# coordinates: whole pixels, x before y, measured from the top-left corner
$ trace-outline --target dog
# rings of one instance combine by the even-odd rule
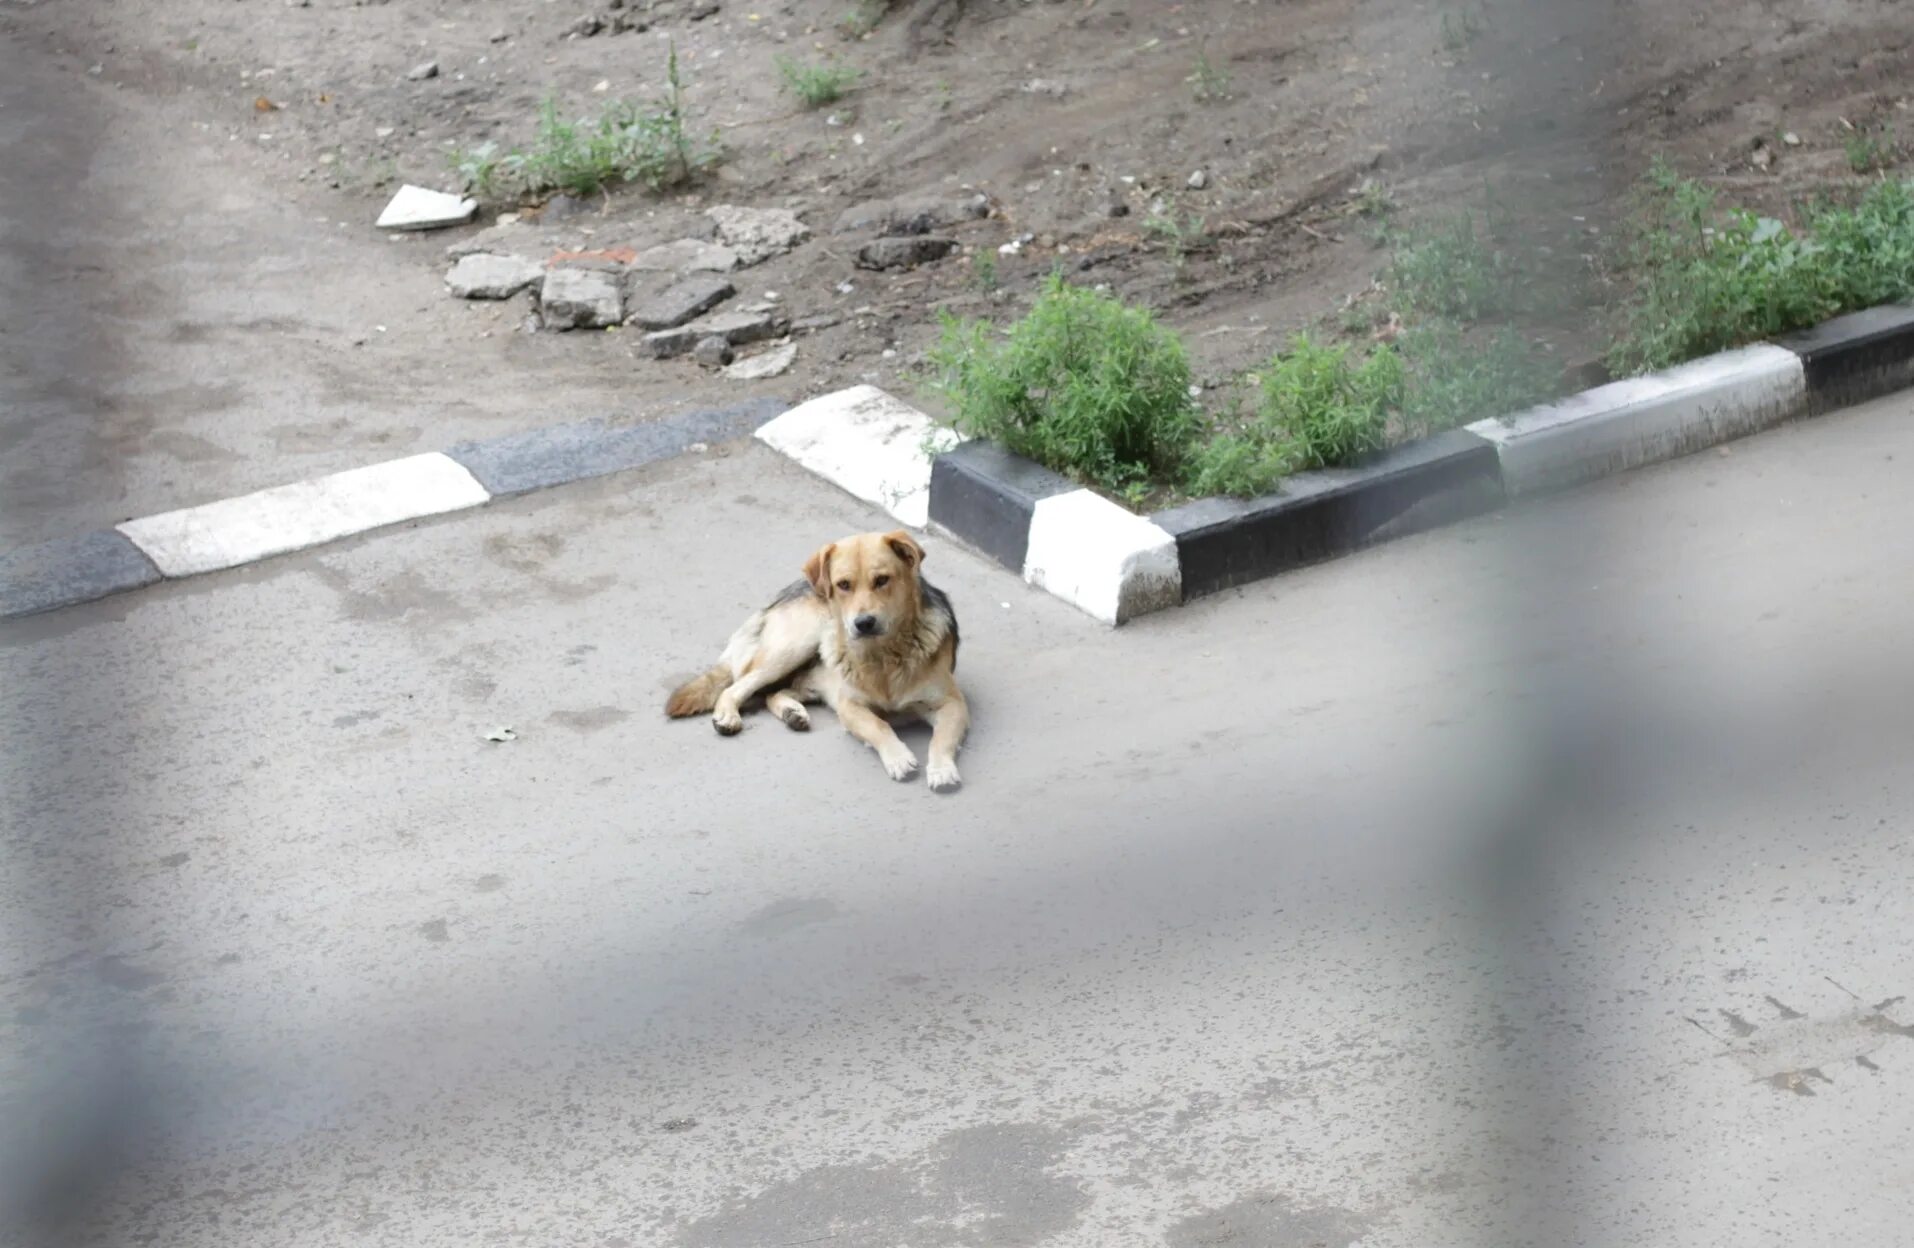
[[[676,690],[665,705],[668,717],[681,718],[710,713],[715,730],[728,737],[742,731],[742,710],[752,697],[766,693],[765,705],[789,727],[802,732],[811,726],[806,703],[824,702],[852,735],[873,749],[893,781],[909,780],[919,763],[886,717],[921,717],[933,724],[925,777],[931,790],[952,790],[962,783],[955,757],[969,730],[969,709],[954,677],[961,635],[950,599],[921,576],[924,550],[906,531],[851,536],[817,550],[803,566],[804,576],[747,619],[731,637],[716,665]]]

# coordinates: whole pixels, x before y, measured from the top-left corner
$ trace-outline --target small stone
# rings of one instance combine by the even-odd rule
[[[989,216],[989,199],[981,193],[955,197],[916,197],[860,203],[840,213],[833,226],[833,233],[844,233],[868,231],[887,236],[922,234],[967,223]]]
[[[597,35],[604,29],[605,23],[603,19],[595,15],[587,14],[576,19],[564,29],[563,38],[583,38]]]
[[[696,362],[708,368],[718,368],[730,364],[734,357],[733,350],[722,336],[712,335],[698,340],[691,353]]]
[[[550,270],[545,275],[540,295],[541,316],[546,329],[601,328],[618,324],[622,318],[622,296],[616,278],[612,275],[588,269],[566,267]]]
[[[792,324],[792,333],[807,334],[819,332],[836,326],[841,323],[841,318],[833,315],[819,315],[799,319]]]
[[[540,281],[544,270],[536,262],[516,256],[479,253],[463,256],[447,275],[446,280],[451,292],[459,298],[496,300],[508,298]]]
[[[410,69],[406,76],[409,81],[422,81],[438,77],[440,72],[439,64],[435,61],[426,61]]]
[[[1130,206],[1123,199],[1114,197],[1107,201],[1103,209],[1104,215],[1110,218],[1120,218],[1128,216],[1130,212]]]
[[[1209,180],[1207,173],[1202,170],[1197,170],[1190,175],[1186,184],[1191,190],[1202,190],[1207,187]]]
[[[488,37],[490,42],[498,43],[507,41],[510,37],[509,32],[501,28],[493,31]]]
[[[538,210],[537,219],[542,223],[552,223],[583,215],[591,211],[591,206],[584,201],[567,194],[562,193],[551,196]]]
[[[466,223],[476,214],[477,200],[406,184],[394,195],[376,222],[378,228],[395,231],[426,230]]]
[[[700,271],[727,272],[740,267],[740,255],[731,248],[695,239],[681,239],[655,246],[637,254],[629,264],[632,269],[640,271],[688,273]]]
[[[756,380],[779,376],[790,368],[795,359],[798,347],[793,343],[788,343],[735,362],[724,370],[729,379],[745,381]]]
[[[640,33],[650,29],[650,21],[646,17],[630,11],[620,11],[613,14],[611,26],[613,34],[632,33]],[[614,4],[613,8],[619,7]]]
[[[720,242],[737,253],[740,264],[748,266],[791,250],[810,236],[810,230],[788,209],[758,209],[719,204],[706,210],[706,216],[714,222]]]
[[[957,241],[950,238],[927,236],[879,238],[863,245],[857,253],[856,264],[862,268],[881,270],[914,268],[919,265],[943,259],[957,249]]]
[[[1038,78],[1029,80],[1023,83],[1021,89],[1024,93],[1059,98],[1065,96],[1069,90],[1067,85],[1057,80]]]
[[[1791,147],[1800,146],[1803,142],[1798,134],[1790,131],[1783,134],[1782,139],[1784,144]]]
[[[647,333],[643,340],[648,351],[658,359],[686,354],[705,338],[716,335],[734,347],[781,336],[789,330],[788,318],[778,311],[717,313],[683,326]]]
[[[722,5],[716,0],[702,0],[702,2],[693,4],[687,15],[690,22],[697,22],[705,20],[719,13]]]
[[[660,330],[675,327],[707,312],[736,293],[731,281],[713,275],[701,274],[684,279],[641,301],[629,311],[627,320],[646,330]]]

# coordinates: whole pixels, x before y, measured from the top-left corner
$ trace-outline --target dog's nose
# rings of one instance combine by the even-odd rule
[[[878,622],[875,616],[870,614],[860,614],[853,619],[853,627],[859,636],[872,636],[878,631]]]

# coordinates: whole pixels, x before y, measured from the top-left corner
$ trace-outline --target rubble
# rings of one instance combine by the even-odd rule
[[[583,328],[601,328],[621,323],[623,311],[623,301],[617,278],[613,275],[591,269],[564,267],[550,270],[546,273],[540,295],[541,317],[545,328],[556,330]]]
[[[955,251],[958,245],[955,239],[927,236],[879,238],[865,244],[858,251],[856,261],[857,267],[878,270],[906,269],[943,259]]]
[[[719,241],[735,252],[741,265],[749,266],[791,250],[809,237],[810,231],[791,210],[774,208],[764,209],[719,205],[707,209],[705,215],[716,224]]]
[[[703,274],[686,278],[640,301],[626,315],[630,322],[646,330],[660,330],[676,327],[707,312],[735,294],[735,288],[730,281],[713,275]]]
[[[539,282],[543,274],[542,265],[517,256],[478,253],[462,256],[447,275],[446,282],[454,295],[461,298],[494,300],[507,299]]]

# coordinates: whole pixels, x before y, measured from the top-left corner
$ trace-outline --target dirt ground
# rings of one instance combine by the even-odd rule
[[[1219,383],[1367,291],[1382,258],[1356,208],[1386,196],[1404,220],[1494,201],[1578,273],[1599,250],[1632,180],[1658,154],[1745,201],[1780,210],[1806,190],[1856,182],[1843,147],[1852,128],[1913,127],[1914,23],[1898,0],[1415,3],[1411,0],[901,0],[865,39],[842,33],[848,0],[629,0],[615,13],[605,0],[125,0],[111,5],[0,0],[0,509],[0,547],[457,441],[592,414],[629,419],[766,392],[797,396],[868,379],[926,399],[917,370],[940,309],[1009,319],[1053,266],[1157,308],[1188,337],[1204,382]],[[684,236],[712,203],[792,207],[816,232],[804,247],[736,275],[742,299],[774,292],[794,317],[839,320],[803,338],[791,373],[745,384],[683,360],[649,360],[630,333],[527,333],[525,301],[462,304],[444,292],[445,248],[461,231],[387,239],[371,223],[401,180],[452,190],[448,148],[528,138],[540,100],[555,95],[568,113],[660,94],[670,45],[680,53],[694,121],[720,130],[727,157],[715,175],[686,193],[618,192],[532,229],[541,248],[643,246]],[[896,275],[856,269],[857,237],[830,233],[839,211],[864,200],[962,189],[988,194],[993,215],[957,230],[964,253]],[[774,69],[778,56],[857,67],[865,83],[834,108],[798,110]],[[1180,261],[1143,224],[1154,214],[1202,219],[1207,241]],[[1547,333],[1567,366],[1592,353],[1593,329],[1573,316]],[[1228,99],[1201,103],[1189,81],[1201,55],[1228,76]],[[1031,244],[995,261],[998,290],[986,291],[972,259],[1026,233]],[[568,35],[587,14],[606,20],[602,34]],[[432,59],[437,77],[406,76]]]

